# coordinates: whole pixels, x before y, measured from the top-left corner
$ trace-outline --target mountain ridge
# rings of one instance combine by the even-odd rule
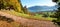
[[[33,6],[28,8],[28,9],[30,12],[34,12],[45,11],[52,11],[57,10],[58,6],[56,5],[54,6]]]

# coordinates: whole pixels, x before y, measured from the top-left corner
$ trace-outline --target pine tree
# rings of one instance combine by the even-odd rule
[[[60,4],[59,0],[55,2],[59,5],[58,6],[57,11],[56,10],[55,17],[57,18],[56,22],[59,26],[60,24]],[[57,2],[58,2],[59,3],[57,3]]]
[[[27,7],[25,5],[23,10],[26,15],[28,12]]]
[[[55,17],[58,19],[56,20],[60,22],[60,7],[56,8],[58,9],[55,14]],[[57,4],[60,6],[60,3]]]
[[[53,2],[57,2],[59,0],[52,0]]]

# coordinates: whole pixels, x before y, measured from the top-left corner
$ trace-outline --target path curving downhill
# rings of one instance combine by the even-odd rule
[[[44,21],[40,20],[42,21],[38,20],[28,19],[16,16],[10,14],[0,11],[0,15],[3,16],[5,16],[9,18],[12,18],[13,20],[18,22],[21,23],[22,27],[59,27],[54,24],[52,23],[54,22],[48,21]]]

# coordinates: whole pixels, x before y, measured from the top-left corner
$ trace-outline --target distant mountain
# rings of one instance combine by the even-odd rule
[[[57,10],[58,6],[56,5],[54,6],[33,6],[28,8],[29,11],[32,12],[38,12],[41,11],[39,12],[44,11],[52,11]]]

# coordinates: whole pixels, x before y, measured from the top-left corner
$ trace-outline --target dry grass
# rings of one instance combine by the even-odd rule
[[[9,23],[6,21],[0,21],[0,27],[19,27],[20,25],[20,23],[15,22]]]
[[[22,17],[30,19],[42,20],[49,20],[47,21],[57,20],[55,18],[51,18],[49,17],[45,18],[40,16],[33,16],[22,13],[16,12],[13,10],[7,11],[9,10],[0,10],[3,12],[7,12],[5,13],[12,14],[13,15]]]
[[[0,27],[19,27],[20,25],[20,23],[17,23],[15,20],[14,22],[12,18],[10,22],[10,19],[6,18],[8,17],[0,16]],[[11,21],[12,21],[12,22],[11,23]]]
[[[8,23],[5,21],[0,21],[0,27],[14,27],[9,23]]]

